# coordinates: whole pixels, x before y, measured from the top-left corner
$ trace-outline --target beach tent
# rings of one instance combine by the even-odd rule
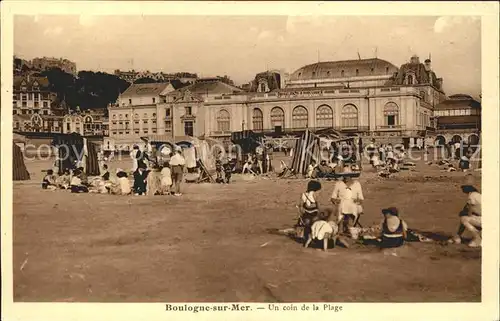
[[[13,143],[13,180],[15,181],[26,180],[30,180],[30,176],[24,162],[24,157],[20,147],[14,142]]]
[[[327,155],[321,154],[327,151],[326,147],[333,142],[336,143],[345,143],[350,144],[353,148],[352,152],[354,152],[358,161],[359,161],[359,152],[357,144],[358,137],[354,136],[352,137],[342,136],[335,133],[331,134],[327,134],[323,132],[318,135],[308,130],[307,129],[297,141],[293,153],[292,165],[290,169],[296,174],[306,174],[308,167],[313,159],[317,164],[322,160],[328,159]],[[323,146],[326,150],[322,150]]]
[[[100,175],[99,163],[98,161],[96,145],[78,134],[73,133],[71,134],[59,134],[55,136],[51,144],[56,147],[58,151],[57,167],[60,176],[65,170],[74,169],[76,163],[81,162],[88,176],[96,176]]]
[[[241,147],[243,154],[254,153],[257,147],[261,146],[263,141],[264,136],[262,134],[258,134],[250,130],[243,130],[245,131],[233,132],[231,135],[231,142]]]

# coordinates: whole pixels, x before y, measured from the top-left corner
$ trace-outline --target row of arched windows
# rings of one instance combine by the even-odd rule
[[[341,128],[354,128],[358,127],[358,108],[350,103],[342,107],[341,116]],[[316,111],[316,127],[334,127],[334,113],[332,108],[327,105],[320,105]],[[296,106],[292,111],[292,128],[307,128],[309,123],[309,114],[307,109],[303,106]],[[389,102],[384,107],[383,111],[386,125],[396,125],[399,121],[399,108],[394,102]],[[278,126],[284,127],[285,121],[285,111],[280,107],[276,106],[271,109],[270,116],[271,127],[274,128]],[[218,131],[230,131],[230,113],[226,110],[220,110],[216,118]],[[254,108],[252,114],[252,130],[264,130],[264,119],[262,110],[258,108]]]

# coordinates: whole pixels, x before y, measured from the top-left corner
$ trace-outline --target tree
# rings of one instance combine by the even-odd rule
[[[65,72],[58,68],[53,68],[40,73],[44,76],[47,77],[50,83],[50,88],[57,96],[58,105],[64,100],[68,107],[74,109],[78,105],[83,110],[91,108],[106,108],[109,103],[115,102],[119,94],[128,88],[129,84],[125,81],[114,75],[100,72],[80,71],[77,78],[70,74]]]

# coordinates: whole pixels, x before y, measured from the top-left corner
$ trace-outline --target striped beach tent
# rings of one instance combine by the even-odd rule
[[[24,157],[20,147],[15,143],[13,141],[13,161],[12,165],[13,169],[13,180],[16,181],[26,180],[30,180],[30,176],[28,171],[24,162]]]

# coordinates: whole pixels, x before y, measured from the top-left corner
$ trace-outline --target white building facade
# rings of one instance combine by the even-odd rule
[[[223,83],[216,79],[200,79],[194,84],[175,90],[163,90],[156,92],[159,102],[153,102],[149,96],[138,104],[130,101],[120,102],[118,107],[110,107],[110,121],[124,122],[133,118],[136,127],[118,130],[110,124],[110,135],[131,135],[135,142],[140,142],[139,138],[148,134],[167,134],[173,136],[207,136],[228,141],[232,132],[247,130],[273,135],[297,133],[306,129],[314,130],[328,128],[333,128],[344,133],[375,137],[423,137],[435,128],[432,119],[435,106],[446,99],[442,86],[442,80],[432,71],[430,59],[421,64],[418,57],[414,56],[399,68],[384,60],[375,58],[371,59],[324,62],[307,65],[281,79],[286,79],[284,88],[266,92],[260,89],[272,87],[265,84],[258,85],[259,92],[245,92],[239,88]],[[154,127],[141,113],[155,120]]]

